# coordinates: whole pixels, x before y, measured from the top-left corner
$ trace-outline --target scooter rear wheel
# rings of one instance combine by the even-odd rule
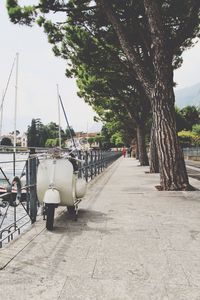
[[[75,205],[71,205],[73,206],[67,206],[67,209],[70,216],[76,221],[77,221],[77,213]]]
[[[68,213],[71,215],[72,215],[76,214],[75,207],[74,205],[70,206],[67,206]]]
[[[55,208],[55,204],[46,204],[46,213],[47,217],[46,222],[46,226],[47,230],[48,230],[52,231],[53,229],[54,218]]]

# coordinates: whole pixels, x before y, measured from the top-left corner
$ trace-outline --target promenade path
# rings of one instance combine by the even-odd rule
[[[93,300],[173,300],[200,300],[200,191],[184,192],[161,192],[156,190],[154,186],[159,185],[159,174],[147,174],[148,167],[140,167],[134,158],[120,158],[90,185],[86,198],[80,205],[78,222],[72,221],[64,208],[58,208],[58,215],[55,221],[55,229],[52,233],[46,230],[44,221],[40,220],[27,232],[18,239],[0,251],[0,300],[70,300],[74,299]],[[190,183],[197,188],[200,188],[200,181],[191,178]]]

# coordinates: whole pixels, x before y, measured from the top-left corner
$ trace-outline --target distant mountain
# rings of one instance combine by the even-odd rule
[[[200,83],[195,84],[195,85],[185,88],[179,90],[175,89],[175,104],[180,108],[182,108],[189,105],[192,106],[192,105],[200,107]]]

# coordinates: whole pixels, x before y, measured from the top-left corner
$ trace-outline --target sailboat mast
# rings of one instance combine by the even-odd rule
[[[0,109],[0,141],[2,136],[2,131],[3,117],[3,95],[2,97],[2,101]],[[4,93],[3,94],[4,96]]]
[[[60,95],[59,93],[59,98],[60,102],[64,115],[68,128],[71,140],[73,144],[74,148],[75,150],[76,148],[76,152],[77,150],[74,138],[73,137],[70,126],[68,120],[67,115],[65,111],[64,106]]]
[[[16,53],[16,75],[15,90],[15,103],[14,118],[14,152],[16,152],[16,130],[17,114],[17,98],[18,94],[17,96],[18,90],[18,65],[19,57],[19,53]]]
[[[58,107],[58,116],[59,130],[59,146],[61,149],[61,133],[60,118],[60,106],[59,91],[59,87],[57,83],[57,93]]]
[[[5,99],[6,94],[7,92],[11,77],[15,63],[16,59],[16,57],[15,57],[13,62],[12,65],[11,69],[6,85],[5,89],[3,93],[2,98],[0,109],[1,113],[0,118],[0,139],[2,135],[2,131],[3,115],[3,107]]]

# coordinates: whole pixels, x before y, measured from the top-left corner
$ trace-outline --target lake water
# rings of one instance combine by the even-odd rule
[[[12,179],[14,178],[14,165],[13,160],[14,158],[13,153],[0,153],[0,185],[5,184],[7,184],[7,179],[6,181],[5,175],[12,183]],[[27,157],[28,159],[28,154],[26,153],[21,153],[23,154],[17,153],[15,155],[15,175],[21,177],[22,173],[24,170]]]
[[[18,227],[19,226],[25,223],[30,220],[30,219],[26,212],[21,204],[19,204],[16,208],[9,206],[8,211],[6,206],[5,208],[0,207],[0,231],[7,226],[8,226],[14,222],[14,213],[16,213],[16,219],[18,219],[24,216],[26,216],[18,223]],[[7,177],[11,183],[14,177],[14,169],[13,160],[14,158],[13,153],[0,153],[0,186],[2,187],[6,187],[8,183],[8,182],[6,178]],[[15,159],[15,175],[21,177],[22,174],[25,170],[26,159],[28,158],[28,153],[21,154],[17,153],[16,152]],[[29,225],[30,227],[30,222],[20,231],[23,232]],[[5,231],[5,235],[7,234]]]

